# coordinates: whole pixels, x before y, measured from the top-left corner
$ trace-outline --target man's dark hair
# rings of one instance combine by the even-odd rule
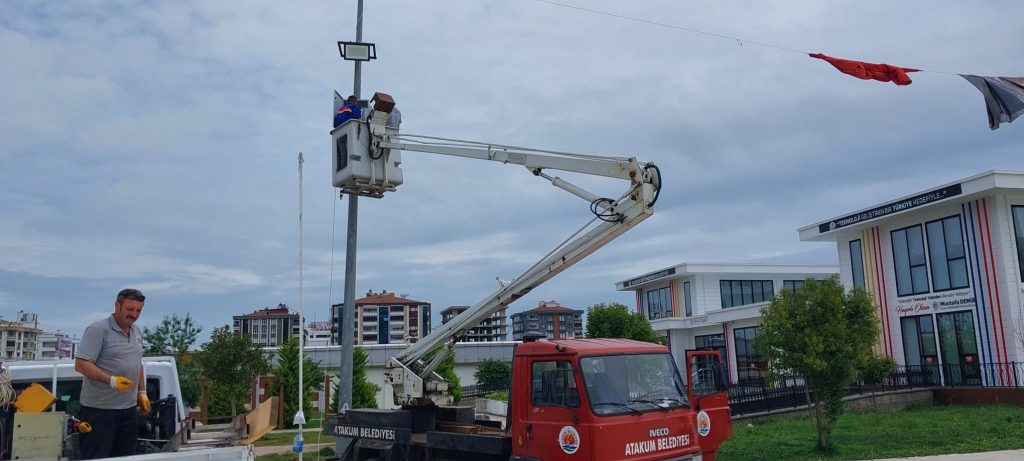
[[[144,302],[146,298],[144,294],[140,290],[131,288],[127,288],[120,291],[117,296],[116,300],[118,304],[122,303],[126,299],[135,301]]]
[[[350,95],[347,99],[346,97],[346,102],[358,102],[358,98],[354,95]]]

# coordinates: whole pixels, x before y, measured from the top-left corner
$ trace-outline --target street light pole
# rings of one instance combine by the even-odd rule
[[[358,217],[358,194],[349,194],[346,252],[345,277],[345,298],[341,316],[340,346],[341,352],[338,400],[339,404],[338,411],[342,412],[352,407],[353,373],[353,349],[355,342],[354,324],[355,320],[355,290]],[[345,459],[351,445],[352,439],[348,437],[337,437],[336,442],[336,453],[340,459]],[[353,94],[359,99],[361,91],[361,61],[354,61],[354,79]],[[364,0],[358,0],[357,12],[356,41],[362,42],[363,12]]]

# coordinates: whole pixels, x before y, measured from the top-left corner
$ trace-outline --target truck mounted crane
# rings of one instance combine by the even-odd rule
[[[395,102],[388,94],[376,93],[371,101],[373,107],[366,119],[349,121],[333,129],[333,183],[344,193],[380,198],[403,183],[401,151],[415,151],[521,165],[532,174],[586,201],[593,216],[577,231],[512,281],[499,283],[500,288],[385,363],[385,381],[401,410],[348,410],[325,422],[325,433],[353,437],[357,442],[351,459],[395,459],[610,460],[614,459],[667,460],[713,459],[719,444],[732,433],[717,351],[688,352],[685,365],[688,380],[683,380],[666,346],[619,339],[545,339],[529,334],[515,350],[507,427],[503,430],[477,425],[470,408],[449,406],[448,384],[434,370],[453,352],[455,343],[476,325],[651,216],[661,188],[661,171],[652,163],[643,163],[634,158],[596,156],[399,133],[398,127],[386,124]],[[547,174],[551,170],[600,176],[629,182],[625,191],[616,197],[600,196],[559,177]]]

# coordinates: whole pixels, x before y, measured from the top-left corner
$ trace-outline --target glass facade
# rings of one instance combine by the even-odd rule
[[[849,241],[851,268],[851,272],[853,280],[853,284],[855,288],[866,289],[865,282],[865,277],[863,255],[861,239]]]
[[[937,314],[936,318],[938,325],[938,334],[946,385],[981,385],[981,373],[973,318],[973,314],[969,311],[951,313]]]
[[[720,280],[722,308],[726,308],[771,301],[774,295],[774,289],[772,280]]]
[[[1012,211],[1014,228],[1014,234],[1016,245],[1018,267],[1022,282],[1024,282],[1024,206],[1011,206]]]
[[[692,316],[692,299],[691,286],[690,282],[684,282],[683,286],[684,290],[684,300],[685,316],[688,317]]]
[[[922,230],[920,224],[897,230],[891,232],[892,246],[897,285],[897,292],[899,296],[903,296],[926,293],[929,291],[927,268]]]
[[[803,288],[804,284],[804,280],[783,280],[783,290],[787,289],[793,291]]]
[[[672,316],[672,308],[670,290],[669,286],[652,290],[646,292],[647,300],[647,316],[649,320],[653,320]]]
[[[913,383],[918,384],[939,383],[938,362],[935,331],[931,314],[922,316],[902,317],[901,326],[905,363],[907,367],[908,378]]]
[[[958,215],[926,223],[929,252],[931,263],[932,284],[934,291],[941,291],[968,287],[968,271],[961,227],[960,215]]]
[[[709,335],[699,335],[694,337],[695,343],[695,350],[713,350],[718,351],[722,360],[723,367],[727,371],[729,361],[725,344],[725,338],[724,334],[713,334]],[[728,376],[727,372],[723,375]]]
[[[735,351],[738,383],[760,382],[765,378],[766,368],[766,364],[761,355],[754,346],[754,339],[757,337],[758,327],[734,328]]]

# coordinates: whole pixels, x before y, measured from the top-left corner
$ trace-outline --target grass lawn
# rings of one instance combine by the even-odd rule
[[[796,419],[782,419],[756,423],[735,423],[733,438],[723,444],[716,459],[720,461],[736,461],[761,460],[770,455],[772,459],[789,460],[857,460],[1020,449],[1024,448],[1024,408],[1008,406],[937,406],[933,407],[918,407],[896,412],[845,413],[840,418],[833,433],[835,451],[828,455],[818,454],[815,447],[817,438],[813,423],[807,417]]]
[[[272,432],[265,435],[254,443],[255,446],[273,446],[292,445],[297,432]],[[304,444],[309,445],[319,443],[334,443],[334,436],[320,435],[321,431],[319,429],[303,430],[303,434]]]

